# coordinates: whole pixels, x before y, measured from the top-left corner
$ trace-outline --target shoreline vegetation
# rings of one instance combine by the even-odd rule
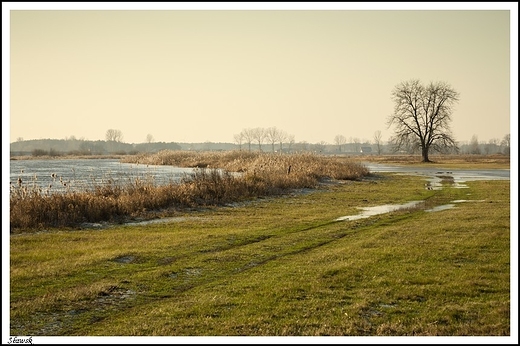
[[[11,186],[10,201],[10,225],[11,233],[26,232],[32,230],[41,230],[46,228],[79,227],[83,224],[104,222],[117,223],[133,220],[169,216],[178,211],[217,206],[263,197],[280,195],[296,189],[315,188],[324,180],[356,180],[370,174],[368,170],[363,164],[334,157],[327,157],[309,153],[297,154],[276,154],[256,152],[203,152],[197,153],[181,151],[165,150],[154,154],[143,154],[121,157],[121,162],[154,165],[168,165],[197,168],[194,173],[185,175],[179,183],[170,183],[166,185],[156,185],[152,178],[138,178],[122,183],[111,182],[101,185],[95,185],[85,192],[71,191],[54,194],[47,193],[40,188],[32,187],[30,182]]]

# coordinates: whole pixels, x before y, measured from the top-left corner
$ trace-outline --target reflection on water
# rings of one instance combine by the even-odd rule
[[[435,207],[424,211],[429,212],[434,212],[446,210],[455,207],[455,205],[453,204],[447,204],[438,206]]]
[[[424,201],[414,201],[403,204],[387,205],[376,206],[372,207],[359,207],[357,208],[363,210],[362,214],[345,216],[335,219],[335,221],[350,221],[367,218],[372,216],[386,213],[409,208],[417,207]],[[430,209],[424,209],[425,212],[436,212],[451,209],[455,207],[454,203],[473,202],[484,202],[484,200],[477,200],[473,201],[463,200],[455,200],[450,202],[451,203],[434,207]]]
[[[387,165],[365,162],[364,165],[372,172],[392,172],[398,174],[402,174],[422,176],[428,181],[425,185],[425,188],[429,190],[437,190],[442,189],[443,184],[448,184],[452,187],[457,188],[469,188],[465,183],[469,181],[482,180],[510,180],[510,169],[494,169],[490,170],[480,169],[470,170],[462,169],[444,170],[433,167],[420,167],[398,166]]]
[[[359,207],[358,209],[364,210],[361,214],[355,215],[345,216],[337,218],[335,221],[349,221],[361,219],[370,217],[376,215],[382,214],[408,208],[416,207],[422,201],[413,201],[403,204],[389,205],[385,205],[370,207]]]

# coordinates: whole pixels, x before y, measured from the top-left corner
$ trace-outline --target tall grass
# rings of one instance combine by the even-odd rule
[[[129,218],[142,217],[152,217],[162,212],[207,206],[216,206],[257,197],[282,194],[293,189],[316,187],[322,179],[354,180],[370,174],[368,170],[363,164],[347,162],[311,154],[282,155],[259,153],[233,152],[221,153],[201,153],[179,152],[167,150],[155,154],[135,156],[132,162],[147,164],[162,164],[186,167],[199,167],[191,174],[186,174],[179,183],[171,182],[165,185],[156,184],[151,178],[142,177],[120,182],[110,180],[104,184],[94,184],[85,191],[66,190],[65,192],[50,194],[33,185],[21,183],[11,187],[10,202],[10,220],[11,232],[52,227],[75,227],[83,223],[104,222],[121,222]]]

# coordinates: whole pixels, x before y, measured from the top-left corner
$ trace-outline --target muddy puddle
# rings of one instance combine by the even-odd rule
[[[362,210],[360,214],[343,216],[337,218],[333,221],[350,221],[368,218],[372,216],[384,214],[389,213],[394,211],[407,209],[420,207],[423,201],[412,201],[407,203],[401,204],[391,204],[379,205],[372,207],[361,207],[357,208]],[[451,201],[451,203],[441,205],[428,209],[424,209],[425,212],[433,212],[451,209],[454,208],[456,203],[468,202],[465,200],[457,200],[455,201]]]
[[[362,219],[377,215],[383,214],[395,211],[408,209],[413,208],[421,208],[425,201],[412,201],[407,203],[401,204],[391,204],[369,207],[357,207],[363,211],[360,214],[344,216],[335,219],[335,221],[350,221]],[[447,204],[437,206],[428,209],[424,208],[422,209],[426,212],[437,212],[454,208],[456,207],[456,204],[466,202],[485,202],[482,200],[475,201],[463,200],[454,200]]]
[[[415,207],[423,201],[412,201],[404,204],[387,205],[383,205],[370,207],[358,207],[363,211],[359,214],[355,215],[343,216],[334,220],[336,221],[350,221],[367,218],[373,216],[391,212],[403,209],[411,208]]]

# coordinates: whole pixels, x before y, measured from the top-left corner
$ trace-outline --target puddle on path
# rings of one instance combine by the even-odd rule
[[[437,206],[435,207],[430,209],[424,210],[427,212],[434,212],[446,210],[451,209],[455,207],[455,204],[446,204],[444,205]]]
[[[399,210],[414,207],[423,201],[413,201],[406,203],[402,204],[388,205],[383,205],[371,207],[357,207],[363,210],[362,214],[345,216],[335,219],[335,221],[349,221],[361,219],[370,217],[376,215],[382,214]]]
[[[124,223],[125,226],[130,226],[145,225],[156,224],[172,222],[179,222],[187,220],[187,217],[165,217],[167,218],[163,218],[147,220],[131,222]]]
[[[391,212],[404,209],[416,207],[424,201],[413,201],[403,204],[385,205],[370,207],[357,207],[364,211],[360,214],[339,217],[334,221],[350,221],[368,218],[372,216]],[[471,202],[483,202],[483,200],[476,201],[460,200],[455,200],[450,202],[451,203],[434,207],[430,209],[424,209],[425,212],[436,212],[450,209],[454,208],[456,203]]]

